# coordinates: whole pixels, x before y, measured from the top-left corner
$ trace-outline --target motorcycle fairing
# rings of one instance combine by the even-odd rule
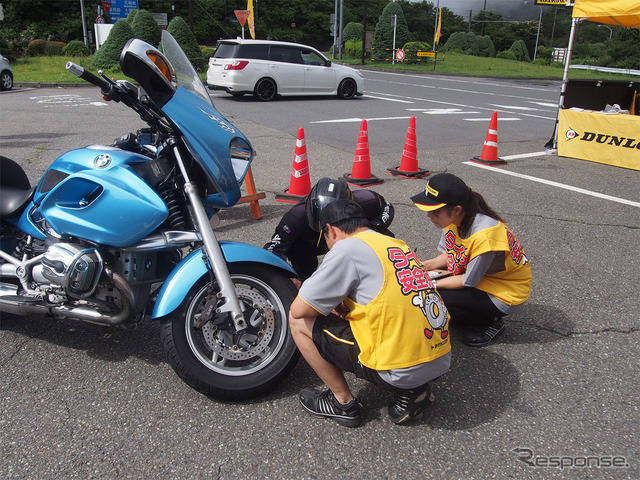
[[[169,315],[176,310],[187,296],[189,292],[202,276],[207,275],[208,271],[203,259],[202,249],[194,251],[182,260],[180,264],[174,269],[161,288],[154,306],[151,318],[158,319]],[[227,263],[250,262],[266,264],[287,271],[292,277],[297,277],[297,273],[287,262],[271,252],[252,245],[236,242],[221,241],[220,244]]]
[[[187,140],[195,159],[218,191],[207,195],[204,200],[206,204],[216,208],[227,208],[236,204],[241,197],[240,184],[250,163],[246,162],[243,166],[244,172],[234,172],[234,159],[230,159],[230,146],[234,138],[239,137],[248,143],[246,137],[240,132],[219,112],[208,102],[179,86],[174,96],[161,109],[178,128]]]
[[[60,173],[60,181],[55,185],[45,184],[46,174],[40,182],[33,203],[39,207],[35,213],[31,207],[27,209],[31,216],[39,213],[55,232],[101,244],[122,248],[134,245],[161,225],[168,215],[167,207],[159,195],[131,169],[130,165],[148,161],[149,157],[106,146],[93,146],[67,152],[58,158],[49,169]],[[26,227],[34,222],[21,222]]]

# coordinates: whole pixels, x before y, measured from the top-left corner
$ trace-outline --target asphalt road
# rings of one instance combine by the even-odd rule
[[[38,317],[2,315],[0,335],[0,478],[373,478],[406,479],[439,478],[639,478],[639,402],[640,392],[638,351],[640,318],[637,249],[640,239],[639,172],[541,153],[553,129],[559,85],[495,80],[386,75],[366,71],[367,96],[350,101],[288,98],[269,104],[214,94],[215,105],[249,137],[258,153],[253,168],[257,187],[268,195],[261,203],[263,220],[253,220],[246,204],[222,213],[219,237],[264,245],[287,206],[273,197],[288,187],[298,126],[304,127],[312,181],[350,171],[361,118],[368,118],[372,173],[386,180],[375,188],[397,208],[392,230],[426,258],[433,254],[440,234],[408,198],[424,188],[424,181],[387,176],[385,172],[400,163],[409,116],[416,115],[419,165],[433,172],[448,171],[461,176],[497,210],[516,233],[533,265],[533,294],[496,343],[480,350],[464,346],[453,331],[453,365],[450,373],[434,387],[436,401],[422,419],[408,426],[394,426],[386,416],[388,397],[361,381],[352,381],[367,410],[363,426],[353,430],[305,414],[296,399],[299,389],[321,384],[304,361],[269,395],[249,402],[223,403],[207,398],[185,385],[163,360],[158,325],[148,322],[131,331]],[[0,153],[21,162],[34,182],[58,155],[72,147],[106,142],[141,125],[122,105],[102,105],[96,89],[20,90],[0,95]],[[508,166],[485,169],[464,163],[481,152],[490,114],[499,111],[499,155],[510,158]]]

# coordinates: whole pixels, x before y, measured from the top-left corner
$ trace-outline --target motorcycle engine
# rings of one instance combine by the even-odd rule
[[[45,253],[42,262],[42,275],[52,283],[63,287],[69,296],[77,298],[87,297],[95,291],[104,266],[103,258],[95,248],[84,248],[78,245],[67,243],[58,243],[49,247]]]

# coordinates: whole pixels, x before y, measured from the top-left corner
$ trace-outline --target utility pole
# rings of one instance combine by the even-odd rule
[[[83,32],[84,42],[85,45],[88,46],[88,39],[86,21],[84,13],[84,7],[83,0],[80,0],[80,4],[82,21]]]
[[[481,31],[481,35],[484,36],[485,28],[486,7],[486,0],[484,0],[484,4],[482,14],[482,20]]]

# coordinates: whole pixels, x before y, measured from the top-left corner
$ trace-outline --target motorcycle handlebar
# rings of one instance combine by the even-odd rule
[[[73,74],[82,79],[100,88],[103,94],[107,94],[110,90],[111,86],[108,82],[101,78],[86,70],[81,66],[69,61],[66,65],[66,69]]]

